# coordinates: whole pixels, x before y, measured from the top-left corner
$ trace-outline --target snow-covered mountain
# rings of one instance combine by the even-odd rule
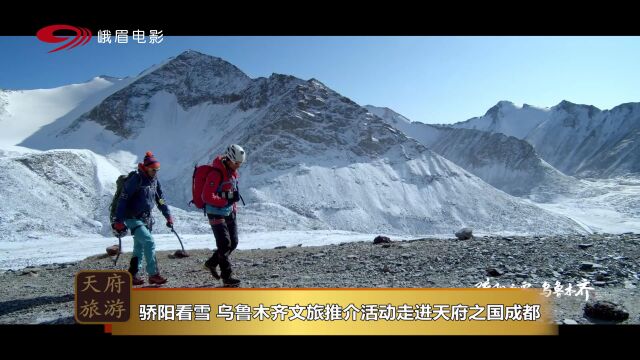
[[[519,107],[510,102],[501,101],[487,112],[484,116],[473,118],[464,122],[453,124],[454,128],[464,128],[503,133],[529,142],[543,159],[565,174],[586,177],[608,177],[640,173],[640,103],[628,103],[617,106],[610,110],[601,110],[593,106],[576,104],[564,101],[549,109],[536,108],[525,104]]]
[[[412,122],[405,117],[387,108],[380,108],[368,105],[366,109],[375,114],[379,114],[384,120],[452,162],[479,177],[493,186],[514,196],[529,197],[540,202],[550,201],[559,194],[565,195],[584,190],[584,186],[577,180],[563,174],[541,159],[530,144],[512,136],[484,131]]]
[[[0,90],[0,126],[2,130],[0,134],[0,145],[16,145],[33,135],[37,131],[44,129],[52,123],[64,123],[66,119],[75,119],[98,104],[114,92],[129,84],[132,78],[121,79],[105,76],[99,76],[85,83],[69,85],[51,89],[21,90]]]
[[[248,160],[241,170],[241,190],[247,206],[241,208],[243,220],[266,229],[334,229],[355,231],[415,234],[451,233],[463,226],[471,226],[479,232],[563,233],[584,231],[575,222],[505,194],[411,139],[362,107],[314,79],[306,81],[291,76],[274,74],[268,78],[252,79],[224,60],[189,50],[140,75],[127,86],[113,93],[98,105],[75,119],[55,122],[26,139],[20,145],[43,150],[59,148],[88,149],[109,159],[122,171],[135,166],[135,162],[148,150],[154,151],[162,165],[161,178],[170,204],[184,208],[191,196],[191,175],[194,163],[208,162],[230,143],[241,143],[248,152]]]

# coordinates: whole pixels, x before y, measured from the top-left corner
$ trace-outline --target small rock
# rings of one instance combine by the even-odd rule
[[[286,249],[286,246],[277,246],[273,249]]]
[[[456,232],[455,235],[459,240],[468,240],[473,238],[472,229],[470,228],[463,228]]]
[[[297,244],[296,247],[302,247],[302,244]]]
[[[318,258],[323,257],[327,254],[321,252],[316,254],[315,254],[311,257]]]
[[[36,277],[38,276],[38,272],[42,270],[39,268],[27,268],[23,271],[22,271],[20,275],[28,275]]]
[[[114,245],[106,248],[106,253],[110,256],[115,256],[118,254],[119,250],[119,246],[118,245]]]
[[[391,246],[391,244],[384,244],[383,243],[382,248],[390,248]]]
[[[351,260],[355,259],[358,259],[358,256],[356,255],[349,255],[348,254],[347,259],[353,259]]]
[[[503,275],[503,272],[495,268],[490,268],[486,270],[486,271],[489,276],[491,276],[495,277]]]
[[[511,242],[512,241],[515,239],[508,237],[502,237],[502,240]]]
[[[602,287],[606,286],[607,283],[604,281],[594,281],[593,284],[595,286]]]
[[[401,254],[401,257],[404,259],[410,259],[412,256],[412,254],[404,253],[405,254]]]
[[[590,271],[596,269],[601,269],[605,267],[599,264],[588,262],[583,262],[580,266],[580,270],[586,271]]]
[[[382,270],[383,272],[387,273],[391,272],[391,271],[387,265],[385,265]]]
[[[277,278],[281,276],[278,274],[272,274],[271,273],[270,278]]]
[[[623,321],[628,319],[629,315],[628,311],[621,306],[612,302],[608,301],[597,301],[595,302],[589,302],[585,305],[584,310],[584,314],[589,317],[602,320],[613,321]]]
[[[581,249],[585,249],[589,248],[593,246],[593,244],[580,244],[577,246]]]
[[[374,240],[373,242],[374,244],[378,244],[391,243],[391,239],[389,237],[383,236],[377,236]]]
[[[578,325],[578,322],[574,320],[570,319],[564,319],[562,323],[566,325]]]

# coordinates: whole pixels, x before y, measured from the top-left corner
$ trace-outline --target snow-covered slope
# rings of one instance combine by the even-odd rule
[[[235,67],[221,59],[189,51],[138,77],[136,81],[105,99],[102,103],[57,132],[38,132],[22,145],[44,148],[86,148],[131,167],[146,150],[153,150],[162,164],[161,178],[170,203],[185,209],[190,196],[192,164],[208,162],[230,143],[241,143],[248,152],[248,160],[241,170],[241,189],[248,206],[241,207],[242,217],[264,229],[301,228],[413,234],[451,233],[462,226],[473,226],[477,231],[496,232],[558,233],[582,231],[578,225],[569,219],[555,215],[503,193],[409,138],[349,99],[331,90],[315,79],[305,81],[291,76],[274,74],[268,78],[251,79]]]
[[[21,241],[26,237],[33,239],[53,237],[74,237],[90,235],[110,235],[109,212],[108,208],[115,190],[115,180],[123,173],[116,162],[87,150],[57,150],[41,151],[15,147],[10,147],[8,151],[0,147],[0,202],[2,206],[0,213],[0,241]],[[208,225],[202,221],[200,214],[171,207],[173,215],[180,224],[180,229],[192,233],[210,231]],[[154,217],[156,221],[155,233],[165,233],[164,220],[159,211],[154,211]]]
[[[492,133],[478,130],[453,128],[439,125],[433,125],[416,122],[398,122],[393,120],[399,118],[406,118],[388,109],[382,115],[384,120],[395,126],[409,136],[416,139],[442,156],[482,179],[493,186],[514,196],[529,197],[539,202],[545,202],[553,200],[557,196],[585,191],[580,181],[563,174],[541,159],[530,144],[525,141],[499,133]],[[367,106],[368,110],[372,112],[382,108]]]
[[[594,177],[607,177],[631,174],[640,175],[640,103],[628,103],[617,106],[610,110],[601,111],[593,106],[577,105],[564,101],[553,108],[554,115],[547,121],[539,125],[525,140],[533,144],[542,157],[555,164],[558,169],[566,173]]]
[[[628,103],[617,106],[610,110],[602,111],[593,106],[575,104],[565,101],[549,109],[540,109],[525,105],[520,108],[509,102],[501,101],[483,116],[458,123],[452,127],[498,132],[525,140],[533,146],[543,159],[565,174],[587,177],[608,177],[640,173],[640,111],[640,103]]]
[[[432,148],[435,151],[500,189],[525,198],[543,208],[571,218],[591,231],[619,233],[640,231],[640,220],[636,206],[640,201],[640,181],[637,176],[620,177],[612,179],[578,179],[563,174],[551,166],[541,158],[528,142],[500,133],[492,133],[479,130],[454,128],[447,126],[425,124],[417,122],[410,123],[394,121],[393,112],[386,111],[382,114],[387,122]],[[380,109],[368,106],[369,111]]]
[[[535,129],[542,123],[550,119],[552,115],[552,111],[547,108],[540,108],[525,104],[520,107],[509,101],[501,101],[489,109],[484,116],[474,118],[454,124],[453,127],[479,130],[497,133],[501,133],[521,139],[525,139]]]
[[[0,135],[0,146],[17,145],[41,129],[54,122],[64,122],[65,117],[75,119],[98,104],[108,96],[114,92],[130,83],[133,79],[118,79],[111,77],[101,76],[80,84],[74,84],[51,89],[23,90],[0,90]]]
[[[109,161],[86,150],[51,150],[46,152],[28,151],[23,153],[3,152],[0,158],[0,201],[2,208],[0,215],[0,240],[17,240],[26,236],[41,236],[45,234],[64,236],[72,236],[84,233],[103,233],[103,219],[108,216],[108,205],[115,187],[114,179],[121,173]]]

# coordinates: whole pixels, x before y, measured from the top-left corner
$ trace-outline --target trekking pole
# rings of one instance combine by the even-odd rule
[[[179,236],[175,230],[173,226],[171,226],[171,231],[175,234],[179,241],[181,246],[182,250],[177,250],[174,254],[174,256],[178,258],[189,257],[189,256],[185,250],[182,242]]]
[[[122,246],[121,243],[121,237],[122,236],[118,235],[119,244],[118,248],[118,252],[116,257],[114,261],[114,268],[116,265],[118,260],[121,253]]]

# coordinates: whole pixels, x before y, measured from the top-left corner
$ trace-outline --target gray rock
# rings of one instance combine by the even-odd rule
[[[272,274],[271,273],[270,278],[278,278],[281,276],[278,274]]]
[[[468,240],[473,238],[472,229],[470,228],[463,228],[454,234],[460,240]]]
[[[111,256],[115,256],[118,254],[119,250],[119,246],[117,245],[114,245],[107,247],[106,250],[107,255]]]
[[[413,256],[412,254],[404,253],[400,255],[402,256],[401,257],[404,259],[409,259]]]
[[[629,314],[627,310],[622,306],[612,302],[608,301],[592,301],[585,304],[584,311],[585,316],[600,320],[613,321],[619,322],[627,320],[629,318]]]
[[[349,255],[348,254],[347,259],[353,259],[351,260],[355,259],[358,259],[358,256],[356,255]]]
[[[562,322],[562,324],[569,325],[578,325],[578,322],[574,320],[570,319],[564,319]]]
[[[391,243],[391,239],[389,237],[383,236],[377,236],[374,240],[373,242],[374,244],[378,244]]]
[[[277,246],[273,249],[286,249],[286,246]]]
[[[585,249],[589,248],[593,246],[593,244],[580,244],[577,246],[581,249]]]
[[[597,269],[601,269],[605,267],[599,264],[588,262],[582,262],[580,266],[580,270],[587,271],[591,271]]]
[[[26,275],[35,276],[37,277],[39,272],[43,270],[41,268],[33,267],[28,267],[23,270],[20,275]]]
[[[490,268],[486,269],[486,271],[489,276],[495,277],[503,275],[503,272],[495,268]]]

